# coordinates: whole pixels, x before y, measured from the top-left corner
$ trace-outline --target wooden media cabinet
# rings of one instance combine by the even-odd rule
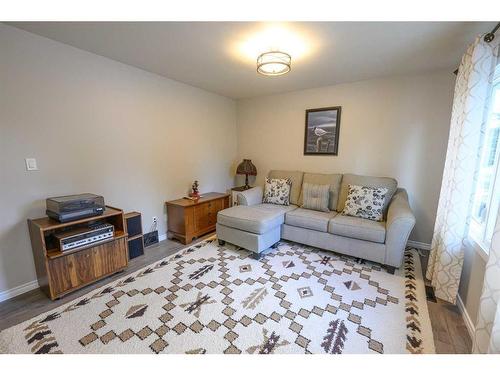
[[[35,265],[39,286],[49,298],[53,300],[98,280],[125,269],[128,264],[127,241],[127,234],[123,210],[107,206],[105,212],[101,215],[65,223],[61,223],[48,217],[36,219],[28,219],[28,223]],[[80,226],[91,224],[96,222],[113,224],[114,228],[114,236],[99,242],[65,251],[60,250],[54,234]]]

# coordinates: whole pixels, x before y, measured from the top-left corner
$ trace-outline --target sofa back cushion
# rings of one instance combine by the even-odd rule
[[[303,177],[304,173],[300,171],[291,171],[275,170],[271,170],[268,175],[268,178],[275,179],[291,179],[290,204],[297,205],[299,204],[299,199],[302,187]]]
[[[348,194],[348,185],[354,185],[363,186],[379,188],[380,187],[387,188],[387,193],[385,197],[383,211],[384,217],[386,217],[388,205],[392,198],[397,188],[397,182],[395,179],[387,177],[379,177],[365,176],[350,174],[344,174],[342,180],[339,198],[337,206],[337,211],[341,213],[344,208],[345,204]]]
[[[337,210],[337,206],[338,200],[341,184],[342,178],[342,174],[328,174],[308,173],[304,173],[303,182],[304,183],[319,185],[330,185],[329,196],[329,209],[333,211]],[[303,205],[303,198],[301,193],[299,201],[299,205]]]

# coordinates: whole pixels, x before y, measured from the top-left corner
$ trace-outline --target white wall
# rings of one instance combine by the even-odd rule
[[[475,326],[477,320],[479,304],[482,290],[487,259],[487,256],[484,252],[481,256],[482,249],[476,249],[474,244],[471,246],[467,245],[464,249],[464,261],[458,293],[461,300],[473,325]]]
[[[450,122],[454,82],[453,68],[424,75],[386,78],[287,93],[238,101],[238,149],[239,159],[246,158],[252,159],[258,171],[257,183],[261,184],[270,169],[284,169],[323,172],[353,173],[380,176],[390,176],[396,178],[401,186],[407,189],[417,222],[410,239],[427,243],[431,241],[441,182]],[[342,105],[339,150],[339,156],[303,156],[305,109]]]
[[[107,203],[124,209],[142,211],[144,229],[148,230],[153,216],[159,217],[159,234],[166,232],[164,201],[185,195],[194,179],[200,180],[201,191],[223,191],[232,186],[236,153],[236,105],[232,100],[183,84],[8,26],[0,24],[0,293],[36,279],[26,219],[44,216],[45,197],[87,192],[102,194]],[[25,157],[37,157],[40,171],[26,172],[24,164]]]

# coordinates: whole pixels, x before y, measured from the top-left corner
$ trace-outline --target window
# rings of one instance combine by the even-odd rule
[[[487,120],[484,138],[484,142],[480,162],[480,166],[473,204],[472,218],[470,228],[470,235],[484,250],[488,251],[493,233],[494,228],[500,203],[500,169],[499,164],[500,152],[500,66],[499,64],[496,73],[489,105],[489,114]]]

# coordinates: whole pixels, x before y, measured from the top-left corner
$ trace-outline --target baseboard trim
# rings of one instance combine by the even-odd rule
[[[408,242],[407,240],[407,245],[418,249],[430,251],[431,249],[431,244],[427,243],[420,242],[416,241],[409,240]]]
[[[473,338],[475,333],[475,327],[469,315],[461,298],[460,295],[457,295],[457,306],[461,314],[469,334],[471,338]]]
[[[5,291],[0,291],[0,302],[8,300],[17,296],[35,289],[39,287],[38,282],[37,280],[32,281]],[[163,241],[167,239],[167,234],[163,234],[158,236],[158,238],[159,242]]]
[[[8,290],[0,292],[0,302],[8,300],[17,296],[35,289],[39,287],[38,281],[37,280],[33,280],[33,281],[26,283]]]

